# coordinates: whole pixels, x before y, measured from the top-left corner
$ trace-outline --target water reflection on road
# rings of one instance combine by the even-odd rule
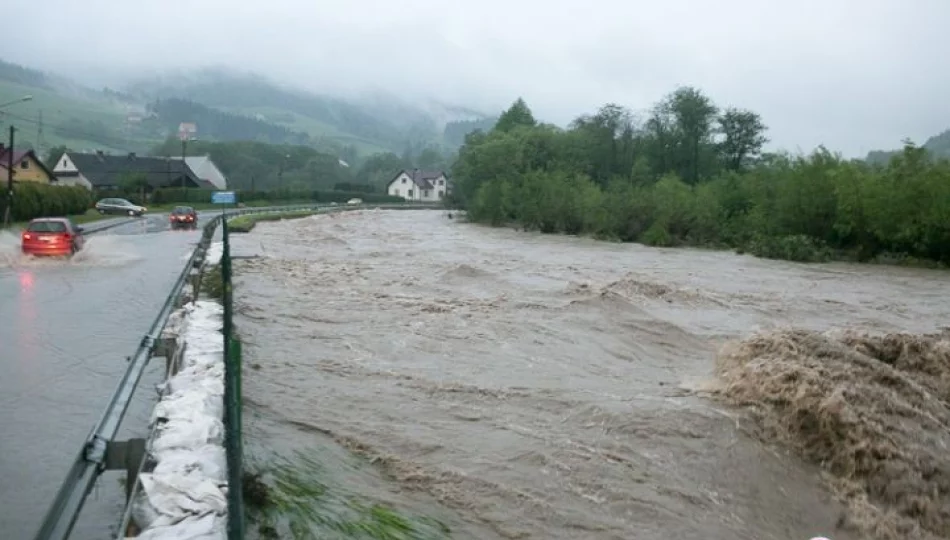
[[[381,460],[383,470],[401,486],[423,491],[457,513],[454,524],[460,538],[569,538],[798,539],[832,532],[841,513],[812,470],[794,459],[770,453],[745,435],[733,413],[696,396],[694,390],[710,376],[715,350],[722,341],[762,329],[793,325],[806,328],[857,327],[873,330],[930,331],[950,316],[950,306],[933,293],[945,289],[946,274],[929,271],[839,264],[801,265],[714,252],[650,248],[484,228],[448,220],[443,212],[366,211],[263,224],[234,243],[236,253],[261,256],[237,262],[238,327],[247,344],[247,361],[257,368],[244,384],[253,422],[265,423],[270,447],[304,447],[322,444],[322,436]],[[404,492],[388,497],[403,506],[418,506],[416,498]],[[371,496],[374,483],[355,475],[351,481]],[[835,539],[853,538],[839,531]]]
[[[155,316],[183,265],[182,258],[199,239],[199,231],[168,231],[164,216],[153,216],[89,237],[85,248],[71,261],[33,259],[19,254],[19,238],[0,231],[0,429],[3,433],[0,452],[0,537],[13,539],[30,538],[35,533],[72,461],[126,368],[125,358],[133,353]],[[124,503],[117,473],[108,473],[100,482],[100,488],[90,497],[72,537],[76,538],[104,538],[117,522]],[[143,433],[155,394],[151,388],[162,368],[155,362],[136,397],[121,435]]]

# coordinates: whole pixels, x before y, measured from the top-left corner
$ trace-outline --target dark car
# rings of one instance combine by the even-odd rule
[[[170,225],[172,229],[185,228],[189,228],[193,229],[197,228],[198,217],[197,212],[193,207],[185,206],[176,206],[171,212],[169,216]]]
[[[84,243],[83,228],[74,224],[69,218],[55,217],[57,218],[38,218],[31,221],[21,234],[21,249],[24,254],[36,256],[42,255],[67,257],[73,255],[83,247]]]
[[[140,217],[147,211],[146,207],[136,205],[126,199],[116,198],[104,198],[97,202],[95,206],[96,210],[101,214],[119,214]]]

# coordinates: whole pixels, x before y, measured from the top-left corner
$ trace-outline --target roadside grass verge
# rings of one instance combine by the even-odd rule
[[[83,224],[122,216],[106,215],[99,214],[95,209],[91,209],[82,214],[76,214],[65,216],[47,216],[50,217],[67,217],[77,224]],[[30,221],[17,221],[15,222],[11,222],[7,229],[11,230],[17,230],[25,228]],[[0,215],[0,221],[2,221],[2,215]],[[4,229],[1,225],[0,229]]]
[[[292,459],[281,457],[269,458],[264,468],[256,472],[244,471],[244,498],[249,521],[260,539],[292,539],[329,538],[371,540],[433,540],[451,538],[451,528],[435,518],[407,514],[391,507],[347,492],[339,486],[330,486],[330,474],[315,452],[296,452]]]
[[[307,217],[319,212],[315,209],[313,210],[302,210],[263,214],[252,214],[239,216],[228,219],[228,224],[229,232],[234,233],[249,233],[259,222],[272,221],[276,221],[288,219],[297,219]]]

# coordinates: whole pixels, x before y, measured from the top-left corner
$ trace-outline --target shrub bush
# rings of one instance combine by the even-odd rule
[[[28,182],[16,184],[14,188],[12,215],[14,221],[26,221],[40,217],[64,216],[74,214],[84,214],[94,203],[93,194],[84,187],[76,186],[53,186]]]

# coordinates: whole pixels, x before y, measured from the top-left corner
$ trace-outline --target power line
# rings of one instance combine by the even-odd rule
[[[37,139],[37,149],[42,157],[45,153],[45,141],[43,129],[43,112],[41,108],[38,112]]]
[[[37,126],[43,126],[52,128],[64,135],[95,141],[105,144],[115,149],[127,153],[132,151],[124,147],[123,143],[117,139],[110,136],[105,136],[88,132],[72,127],[46,123],[41,120],[43,119],[36,120],[10,113],[2,113],[6,117],[18,120],[19,122]]]

